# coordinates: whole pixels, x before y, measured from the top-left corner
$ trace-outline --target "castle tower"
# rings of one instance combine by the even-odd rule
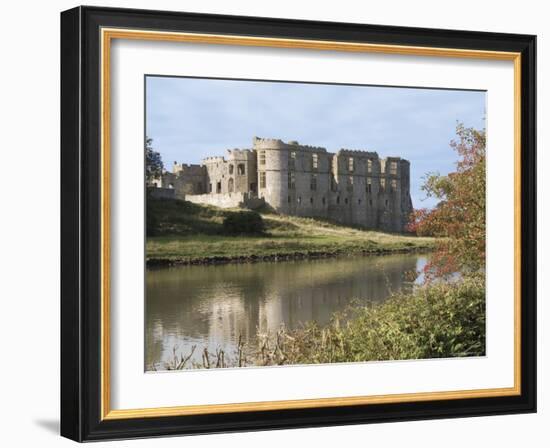
[[[268,139],[262,139],[255,137],[253,143],[258,159],[259,196],[264,198],[269,205],[279,212],[292,215],[318,217],[328,217],[330,174],[330,158],[325,148],[301,145],[297,142],[293,141],[285,143],[280,140]]]

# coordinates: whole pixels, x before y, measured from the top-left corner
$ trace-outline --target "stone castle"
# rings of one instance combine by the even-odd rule
[[[227,151],[227,157],[208,157],[199,165],[180,164],[174,161],[172,172],[166,171],[156,185],[156,197],[174,197],[196,203],[214,205],[220,207],[243,207],[253,209],[266,204],[278,212],[289,215],[324,218],[344,224],[395,232],[403,232],[412,211],[412,203],[410,195],[410,162],[398,157],[379,158],[376,152],[341,149],[336,153],[329,153],[325,148],[302,145],[295,141],[284,142],[277,139],[265,139],[254,137],[252,149],[233,149]]]

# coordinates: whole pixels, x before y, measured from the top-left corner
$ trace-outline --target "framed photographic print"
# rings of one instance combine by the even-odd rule
[[[62,321],[61,434],[76,441],[536,412],[535,36],[88,7],[80,7],[61,13]]]

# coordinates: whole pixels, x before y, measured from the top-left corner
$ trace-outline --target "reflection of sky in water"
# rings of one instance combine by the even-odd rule
[[[212,352],[221,347],[230,355],[235,353],[239,335],[246,342],[251,342],[258,332],[276,332],[283,324],[290,328],[296,328],[308,321],[315,321],[321,324],[327,323],[334,312],[343,311],[353,299],[364,302],[384,300],[390,293],[413,287],[405,274],[410,271],[421,271],[427,261],[425,256],[410,255],[346,258],[276,263],[234,264],[215,266],[193,266],[147,271],[146,342],[146,364],[166,362],[175,354],[187,356],[193,345],[197,345],[194,359],[199,360],[201,348],[206,347]],[[421,276],[414,283],[422,282]]]
[[[427,257],[423,256],[424,257],[419,257],[417,258],[416,267],[416,271],[419,273],[415,281],[415,284],[421,285],[420,284],[424,283],[424,277],[425,279],[424,271],[423,271],[428,262],[428,261]]]

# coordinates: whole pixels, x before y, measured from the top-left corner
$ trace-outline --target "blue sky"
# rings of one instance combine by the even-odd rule
[[[299,141],[304,144],[326,147],[329,152],[335,152],[341,148],[377,151],[380,156],[401,156],[411,161],[411,193],[414,207],[434,206],[434,200],[425,200],[420,188],[425,173],[436,171],[445,174],[454,169],[456,155],[448,145],[454,137],[457,121],[483,129],[486,106],[485,92],[385,87],[200,79],[184,78],[146,77],[146,134],[153,139],[153,146],[161,155],[166,168],[170,170],[173,162],[198,163],[206,156],[225,155],[226,149],[251,147],[253,136]]]

